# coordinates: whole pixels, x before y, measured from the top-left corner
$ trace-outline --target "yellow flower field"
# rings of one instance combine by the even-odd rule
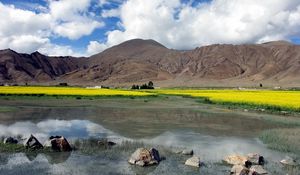
[[[0,86],[0,94],[5,95],[5,94],[14,95],[54,95],[77,96],[141,96],[166,95],[177,95],[181,96],[202,97],[206,97],[211,101],[217,103],[226,103],[251,104],[259,106],[263,106],[278,107],[284,109],[288,109],[300,111],[300,91],[284,91],[262,90],[199,90],[177,89],[170,89],[148,90],[143,91],[133,90],[111,89],[91,89],[76,87],[35,87],[31,86],[27,87],[23,86]]]
[[[79,96],[145,96],[154,95],[153,93],[138,91],[121,90],[113,89],[91,89],[75,87],[35,87],[15,86],[3,86],[1,87],[0,88],[0,94],[7,94],[12,95],[16,94],[16,95],[20,94],[29,95],[33,94],[46,95],[63,95],[70,96],[68,95]]]
[[[185,95],[195,97],[206,97],[213,102],[219,102],[241,103],[258,105],[271,106],[286,108],[296,110],[300,110],[300,91],[284,91],[262,90],[156,90],[157,94],[180,95]]]

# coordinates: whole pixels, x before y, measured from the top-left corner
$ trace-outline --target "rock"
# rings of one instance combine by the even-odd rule
[[[229,164],[234,165],[244,165],[247,160],[247,157],[239,155],[231,155],[226,157],[222,160]]]
[[[186,155],[193,155],[194,154],[193,150],[183,150],[181,153],[181,154]]]
[[[200,158],[196,156],[194,156],[186,160],[185,165],[196,167],[200,167]]]
[[[152,165],[157,164],[159,163],[161,159],[160,160],[159,152],[154,148],[150,148],[152,149],[148,150],[145,148],[139,148],[133,153],[128,161],[130,164],[142,166]]]
[[[265,162],[264,157],[256,153],[249,153],[247,156],[247,160],[249,160],[252,164],[259,165],[264,165]]]
[[[158,164],[161,160],[158,150],[154,149],[156,148],[151,148],[150,151],[151,156],[153,161],[156,161]]]
[[[252,174],[259,175],[264,175],[268,174],[268,170],[267,172],[263,167],[264,166],[258,165],[253,165],[252,167],[251,165],[250,172],[251,170]]]
[[[250,174],[250,170],[242,165],[234,165],[231,170],[230,173],[232,175],[248,175]]]
[[[51,136],[49,139],[49,142],[47,144],[49,144],[50,141],[50,143],[52,150],[62,152],[67,152],[72,151],[72,149],[69,143],[66,138],[65,138],[62,136]],[[48,146],[50,145],[46,145]]]
[[[18,140],[11,137],[8,137],[4,139],[3,143],[6,144],[17,144],[18,142]]]
[[[245,162],[245,166],[246,168],[250,168],[252,166],[252,162],[248,160],[246,161]]]
[[[32,150],[41,149],[43,148],[43,146],[37,139],[37,138],[32,135],[30,135],[30,137],[24,142],[24,146],[27,148],[34,149]]]
[[[288,156],[286,158],[280,161],[280,163],[281,163],[285,165],[296,166],[297,164],[296,160],[295,160],[292,158]]]

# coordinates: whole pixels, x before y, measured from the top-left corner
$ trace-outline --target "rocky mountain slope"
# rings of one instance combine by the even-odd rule
[[[182,51],[169,49],[157,42],[152,40],[147,40],[135,39],[120,44],[88,58],[58,57],[47,57],[37,52],[30,54],[20,54],[10,50],[4,50],[0,51],[0,82],[5,83],[23,83],[54,84],[58,82],[68,82],[69,84],[90,85],[127,86],[137,83],[142,83],[152,80],[156,85],[165,87],[178,86],[256,86],[259,82],[269,86],[290,86],[288,87],[300,86],[300,46],[282,41],[271,42],[262,44],[236,45],[213,45],[201,47],[187,51]]]

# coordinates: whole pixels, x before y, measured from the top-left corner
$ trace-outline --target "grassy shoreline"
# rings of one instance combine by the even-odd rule
[[[259,137],[259,139],[271,149],[272,149],[284,152],[289,152],[294,153],[300,155],[300,128],[287,128],[283,129],[273,129],[264,131]]]

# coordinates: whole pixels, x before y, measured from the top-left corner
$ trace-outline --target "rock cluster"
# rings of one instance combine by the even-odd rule
[[[256,153],[251,153],[246,156],[240,155],[231,155],[224,158],[223,161],[229,164],[233,165],[233,166],[230,172],[233,175],[265,175],[269,173],[264,169],[264,167],[263,166],[265,162],[264,157]]]
[[[6,144],[18,144],[18,140],[12,137],[8,137],[4,139],[3,143]]]

